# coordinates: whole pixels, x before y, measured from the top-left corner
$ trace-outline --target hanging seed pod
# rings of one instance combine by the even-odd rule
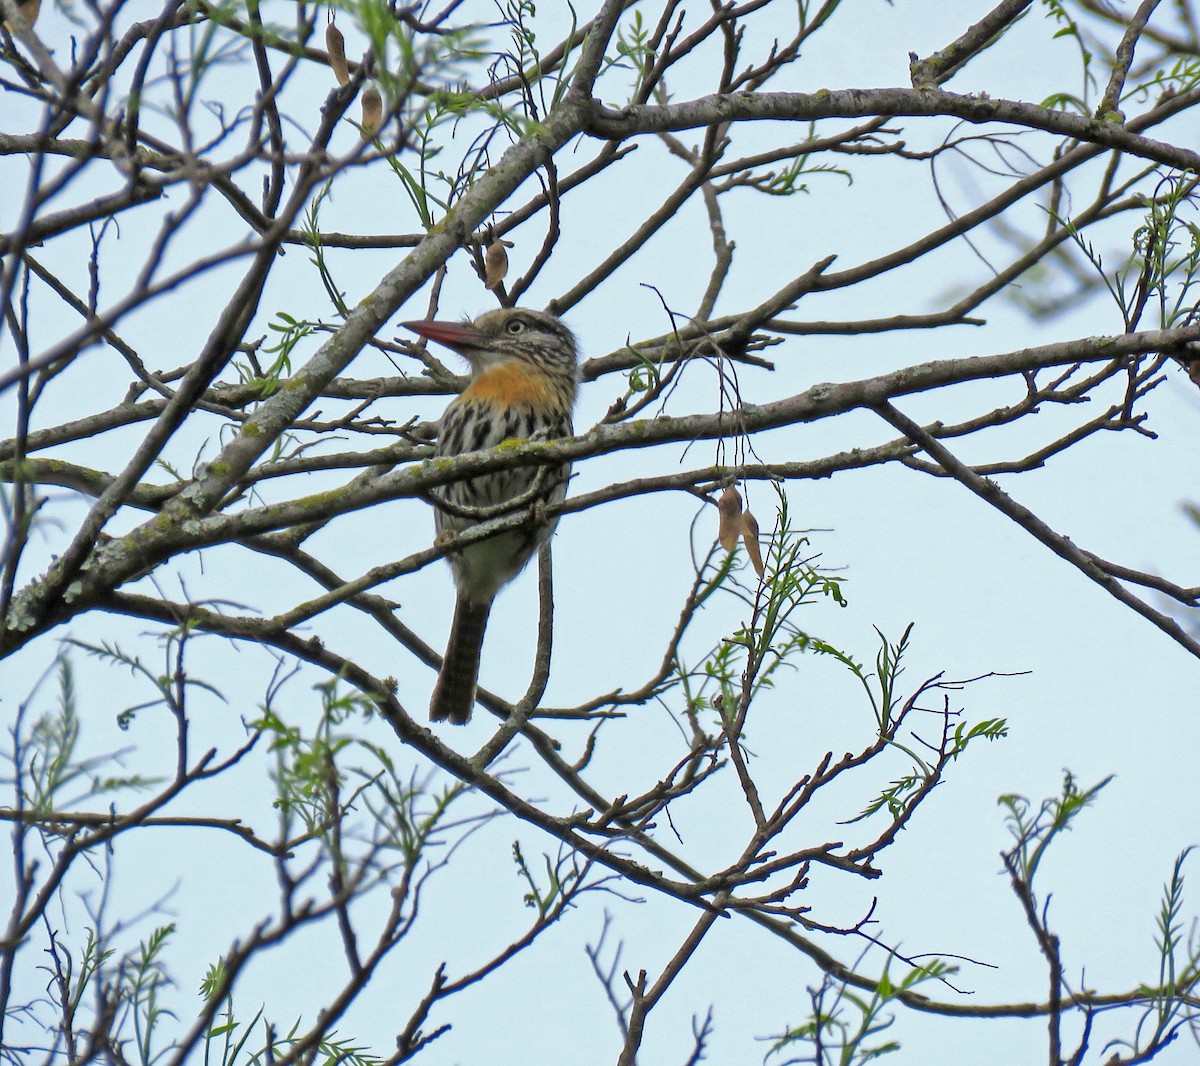
[[[339,86],[346,86],[350,80],[349,69],[345,53],[344,37],[334,23],[330,22],[326,28],[325,35],[330,64]]]
[[[40,0],[18,0],[16,6],[19,13],[24,19],[31,30],[40,12]],[[11,32],[16,32],[16,28],[10,20],[4,20],[4,26]]]
[[[718,501],[719,522],[718,541],[726,551],[732,551],[736,546],[739,533],[742,529],[740,518],[742,511],[742,497],[735,487],[731,485],[722,494]]]
[[[504,279],[508,271],[508,260],[506,248],[510,243],[496,238],[487,248],[485,254],[485,287],[490,290],[495,289]]]
[[[765,569],[760,548],[759,527],[757,520],[751,511],[746,509],[740,517],[742,529],[742,539],[753,567],[760,578],[764,577]]]
[[[371,86],[364,91],[362,99],[362,126],[364,135],[369,137],[374,135],[382,125],[383,113],[382,98],[377,88]]]

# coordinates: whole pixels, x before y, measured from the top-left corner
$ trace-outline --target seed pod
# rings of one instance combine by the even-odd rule
[[[40,0],[17,0],[16,6],[19,13],[24,19],[31,30],[40,12]],[[12,21],[5,19],[3,23],[4,27],[11,32],[17,32],[16,27]]]
[[[346,59],[343,36],[334,23],[330,22],[326,28],[325,35],[330,64],[339,86],[347,85],[350,77],[348,64]]]
[[[494,289],[505,279],[508,269],[508,259],[506,249],[506,242],[496,239],[487,248],[485,254],[485,287],[490,290]]]
[[[726,489],[718,500],[719,522],[718,540],[725,551],[732,551],[736,546],[739,533],[741,529],[742,497],[732,484]]]
[[[382,124],[383,114],[382,98],[377,88],[371,86],[364,91],[362,99],[362,125],[364,135],[371,137],[378,131]]]
[[[759,525],[754,515],[747,508],[740,517],[742,529],[742,538],[752,565],[760,578],[764,577],[765,569],[760,549],[759,530]]]

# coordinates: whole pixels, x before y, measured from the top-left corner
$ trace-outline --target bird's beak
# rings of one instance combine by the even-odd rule
[[[480,347],[485,343],[485,335],[469,324],[434,320],[420,320],[401,323],[401,325],[422,337],[436,342],[455,350]]]

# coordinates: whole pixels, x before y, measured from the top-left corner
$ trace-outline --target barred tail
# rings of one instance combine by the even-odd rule
[[[457,599],[454,616],[443,664],[433,692],[430,708],[430,720],[434,722],[447,721],[459,725],[469,722],[475,701],[476,687],[483,639],[491,607],[491,601],[477,603],[460,594]]]

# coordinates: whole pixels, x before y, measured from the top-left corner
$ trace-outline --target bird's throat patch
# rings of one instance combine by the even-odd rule
[[[555,403],[554,391],[550,386],[545,374],[518,361],[508,361],[486,371],[473,379],[461,395],[461,399],[468,403],[481,403],[504,409],[516,405],[541,408]]]

